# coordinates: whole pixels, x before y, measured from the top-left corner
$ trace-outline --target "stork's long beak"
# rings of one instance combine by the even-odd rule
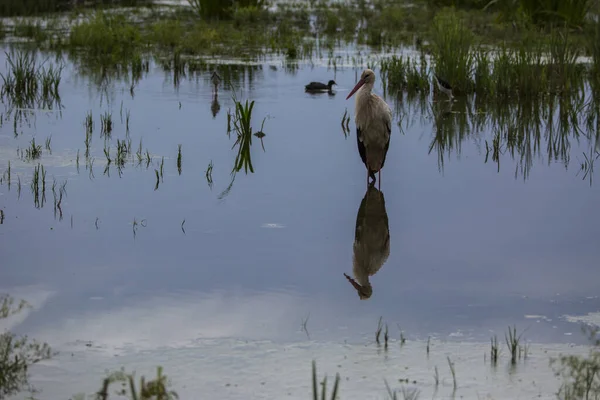
[[[347,279],[357,291],[360,291],[362,287],[352,278],[346,274],[344,272],[344,275]]]
[[[349,94],[346,99],[346,100],[350,98],[354,93],[364,85],[365,81],[362,79],[360,80],[359,80],[355,86]]]

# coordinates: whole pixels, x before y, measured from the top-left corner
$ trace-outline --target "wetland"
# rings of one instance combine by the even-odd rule
[[[600,157],[600,29],[597,2],[565,1],[561,7],[541,1],[361,1],[237,1],[232,9],[210,0],[185,1],[73,2],[49,0],[22,8],[28,2],[8,1],[0,9],[0,330],[0,398],[116,398],[125,382],[129,398],[169,398],[170,389],[181,398],[310,398],[324,391],[327,398],[597,399],[600,395],[600,355],[595,328],[600,325],[599,189],[593,170]],[[344,100],[366,67],[376,72],[375,91],[393,111],[391,142],[380,181],[369,187],[357,148],[354,99]],[[304,92],[309,81],[337,84],[323,93]],[[434,74],[451,83],[453,98],[440,91]]]

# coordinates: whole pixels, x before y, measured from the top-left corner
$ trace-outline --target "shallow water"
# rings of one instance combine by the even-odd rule
[[[131,97],[128,81],[111,81],[99,87],[97,82],[68,62],[60,85],[62,112],[41,110],[14,135],[11,113],[0,129],[0,175],[11,161],[12,185],[0,184],[0,208],[5,212],[0,231],[0,291],[30,301],[35,309],[3,324],[16,331],[50,343],[62,355],[33,372],[35,384],[54,398],[96,388],[105,368],[165,365],[168,376],[181,374],[178,389],[201,388],[232,399],[247,392],[196,379],[208,367],[216,375],[241,362],[252,363],[275,354],[261,371],[266,374],[301,361],[288,376],[279,376],[270,397],[288,387],[293,397],[302,397],[309,385],[310,357],[319,354],[320,372],[333,374],[335,361],[347,350],[356,364],[369,357],[372,367],[350,373],[355,388],[385,395],[380,370],[395,367],[393,355],[383,364],[364,343],[372,340],[380,316],[389,324],[391,337],[398,338],[400,327],[407,338],[451,340],[447,352],[466,352],[481,362],[490,336],[497,333],[502,344],[506,326],[514,324],[534,344],[553,343],[554,349],[570,350],[566,343],[584,343],[577,318],[599,309],[598,186],[578,174],[580,158],[593,147],[593,139],[568,137],[570,163],[549,159],[543,138],[526,177],[516,171],[519,155],[502,154],[499,173],[495,162],[485,162],[485,140],[492,142],[490,125],[461,140],[460,153],[445,153],[442,167],[436,150],[429,152],[436,120],[415,107],[388,99],[402,128],[395,124],[381,184],[389,225],[390,257],[371,279],[373,297],[362,301],[343,274],[351,275],[356,218],[366,190],[366,173],[357,151],[353,121],[346,139],[340,123],[345,110],[353,114],[354,100],[344,101],[362,68],[330,70],[320,64],[289,68],[273,60],[274,66],[237,67],[243,77],[235,82],[238,98],[255,100],[252,126],[258,131],[265,116],[263,145],[254,136],[251,152],[255,173],[238,172],[230,191],[224,195],[236,155],[234,134],[227,136],[227,110],[232,107],[231,92],[221,85],[215,107],[209,72],[181,80],[179,86],[153,62]],[[100,137],[100,114],[112,111],[114,126],[110,152],[114,156],[117,139],[125,139],[127,110],[133,153],[140,143],[153,155],[150,167],[129,161],[120,175],[113,164],[105,175],[104,139]],[[29,186],[34,166],[39,162],[47,169],[46,205],[36,209]],[[34,134],[38,145],[51,135],[51,155],[44,147],[41,159],[34,162],[21,161],[16,150],[26,148]],[[92,142],[93,176],[86,170],[84,118],[91,109],[95,124]],[[305,94],[302,86],[313,80],[326,81],[333,78],[339,85],[334,96]],[[52,179],[67,182],[61,218],[53,212]],[[246,339],[254,346],[247,356],[227,351]],[[488,372],[475,371],[481,391],[493,380]],[[432,366],[420,364],[419,380],[430,380]],[[211,190],[204,175],[211,160],[214,165]],[[156,175],[164,156],[164,177],[155,191]],[[375,372],[369,387],[354,379]],[[182,144],[182,172],[176,170],[178,144]],[[256,368],[239,378],[241,383],[255,380]],[[76,371],[90,366],[80,386]],[[0,72],[5,73],[5,54],[0,51]],[[300,326],[305,318],[312,345]],[[289,351],[299,358],[283,358],[281,351]],[[541,354],[535,363],[546,365],[547,357]],[[199,360],[189,348],[198,354],[215,354]],[[74,388],[55,384],[67,379]],[[460,114],[460,100],[451,110]],[[17,175],[23,184],[18,197]],[[75,161],[80,150],[79,173]]]
[[[548,360],[563,354],[587,354],[584,348],[555,345],[537,345],[532,347],[526,360],[522,360],[512,367],[506,358],[494,366],[489,364],[489,343],[431,342],[428,357],[425,342],[407,342],[401,347],[397,342],[391,343],[387,351],[372,345],[353,345],[336,342],[314,342],[279,344],[266,341],[215,340],[201,339],[186,346],[157,348],[147,353],[127,352],[116,357],[99,348],[87,348],[81,343],[66,348],[63,356],[38,368],[36,383],[46,388],[44,394],[51,398],[64,398],[66,386],[74,393],[92,394],[100,388],[99,376],[104,376],[105,369],[117,370],[121,364],[136,369],[136,376],[155,377],[157,362],[163,366],[181,398],[198,398],[199,394],[212,398],[242,399],[311,398],[311,360],[316,359],[318,381],[327,376],[327,390],[330,397],[336,373],[340,374],[339,399],[388,399],[385,382],[394,390],[419,390],[420,398],[449,399],[457,398],[470,399],[554,399],[561,382],[554,375]],[[453,362],[457,386],[455,391],[447,356]],[[438,385],[435,380],[435,367],[438,371]]]

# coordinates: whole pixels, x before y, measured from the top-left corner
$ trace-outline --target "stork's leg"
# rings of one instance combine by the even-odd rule
[[[372,170],[368,170],[369,172],[369,176],[371,177],[372,181],[372,183],[375,183],[377,180],[375,174]]]

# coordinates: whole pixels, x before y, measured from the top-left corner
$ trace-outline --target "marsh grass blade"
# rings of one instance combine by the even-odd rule
[[[491,338],[491,352],[490,357],[492,365],[496,366],[498,359],[499,349],[497,336],[495,336]]]
[[[205,174],[206,178],[208,184],[210,189],[212,190],[213,182],[212,176],[213,164],[212,159],[209,164]]]
[[[246,174],[249,170],[253,173],[254,169],[252,164],[250,150],[252,142],[252,135],[251,120],[252,112],[255,102],[246,100],[244,104],[238,101],[235,102],[235,117],[233,121],[234,127],[237,133],[237,139],[232,148],[238,147],[238,153],[234,165],[234,171],[238,173],[243,167]]]
[[[381,315],[378,321],[378,324],[376,332],[376,341],[377,345],[380,345],[380,338],[379,340],[382,330],[383,326],[382,321],[382,317]]]
[[[327,378],[326,375],[322,383],[322,388],[323,386],[322,392],[320,397],[319,392],[318,386],[319,384],[317,380],[316,362],[313,359],[312,364],[312,380],[313,396],[313,400],[326,400],[326,386]],[[339,373],[336,373],[336,377],[330,399],[335,400],[338,392],[340,379]]]
[[[181,175],[182,169],[182,145],[180,144],[178,144],[178,149],[177,162],[177,166],[178,174]],[[141,147],[141,144],[140,145]]]
[[[516,326],[513,326],[512,331],[510,325],[508,328],[508,332],[505,336],[506,343],[508,348],[511,355],[511,365],[515,365],[518,357],[519,345],[522,336],[525,332],[521,332],[521,334],[517,335]]]

